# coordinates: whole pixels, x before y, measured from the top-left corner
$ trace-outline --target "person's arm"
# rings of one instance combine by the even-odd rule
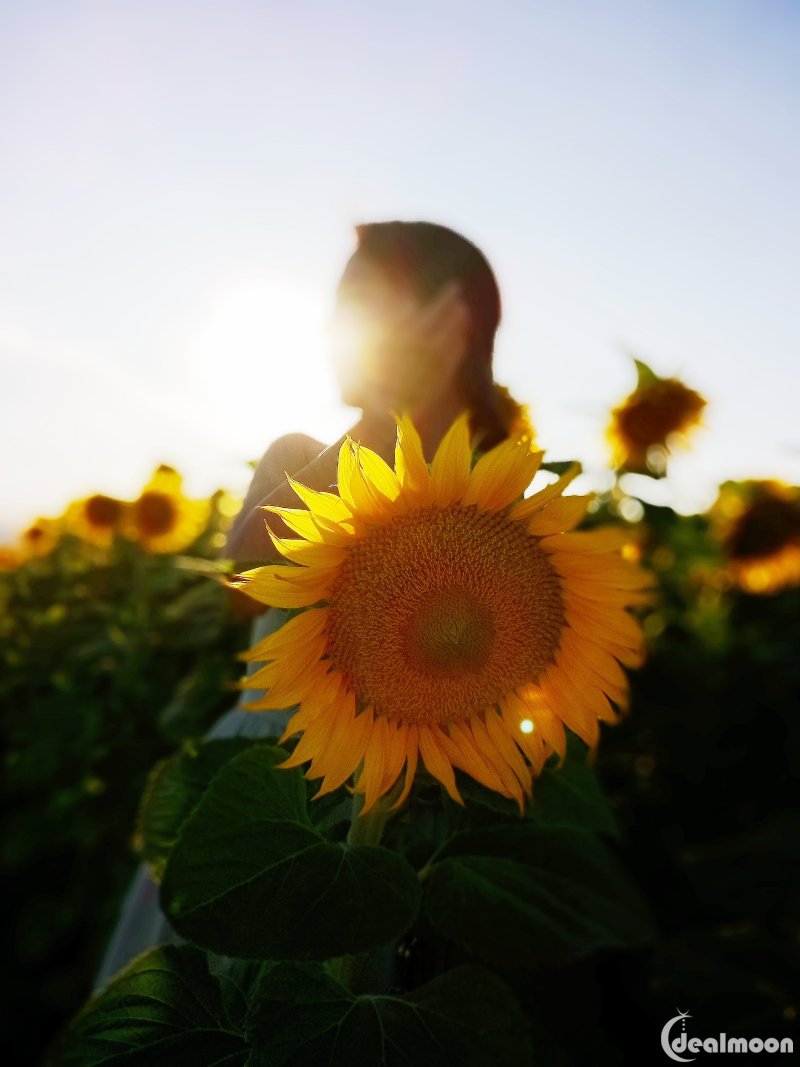
[[[299,508],[304,506],[286,481],[285,472],[307,487],[320,491],[330,491],[336,482],[339,450],[345,440],[344,436],[303,465],[298,467],[298,434],[278,440],[267,450],[255,474],[239,516],[230,529],[222,555],[226,558],[255,564],[280,558],[267,533],[266,523],[277,536],[293,536],[279,517],[260,508],[265,505]],[[388,415],[364,415],[346,435],[370,448],[391,463],[396,437],[396,424]],[[303,438],[304,446],[319,443],[310,438]]]

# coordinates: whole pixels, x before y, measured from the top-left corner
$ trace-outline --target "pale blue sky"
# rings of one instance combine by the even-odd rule
[[[390,218],[427,219],[451,225],[481,245],[496,269],[505,303],[497,353],[497,375],[532,405],[542,443],[555,458],[580,457],[593,477],[604,461],[602,434],[608,410],[634,383],[625,348],[635,350],[664,374],[679,373],[710,398],[707,428],[650,496],[700,506],[726,476],[800,476],[797,369],[800,346],[800,7],[791,2],[468,2],[202,2],[0,3],[0,361],[0,538],[37,513],[56,513],[75,495],[94,490],[133,495],[155,462],[180,466],[193,492],[246,485],[246,463],[279,434],[296,428],[331,440],[349,424],[327,370],[324,327],[337,278],[353,245],[353,223]]]

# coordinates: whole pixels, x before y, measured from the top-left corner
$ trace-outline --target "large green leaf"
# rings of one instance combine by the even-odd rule
[[[461,1067],[495,1067],[500,1064],[525,1067],[532,1061],[527,1024],[509,989],[491,973],[478,966],[465,966],[435,979],[407,996],[355,996],[317,967],[285,963],[270,970],[256,994],[249,1032],[254,1049],[250,1067],[444,1067],[452,1064]]]
[[[250,1050],[244,1035],[247,1010],[246,991],[238,987],[228,975],[212,973],[205,955],[192,947],[169,945],[145,953],[88,1004],[71,1025],[55,1061],[56,1067],[174,1067],[179,1063],[195,1067],[244,1067]]]
[[[254,743],[244,738],[231,738],[200,744],[189,744],[177,755],[158,764],[151,774],[140,805],[138,827],[142,839],[145,859],[155,880],[160,881],[170,853],[177,839],[180,829],[199,802],[212,779],[225,763]]]
[[[287,758],[283,749],[259,743],[230,760],[217,774],[182,829],[168,861],[162,886],[162,906],[180,935],[222,955],[270,959],[321,959],[358,952],[387,942],[403,933],[412,923],[418,909],[420,890],[416,871],[400,856],[381,847],[348,845],[327,840],[310,818],[305,780],[298,770],[279,769],[276,765]]]
[[[506,825],[458,834],[446,845],[430,869],[425,888],[425,908],[432,925],[444,935],[481,958],[496,964],[530,966],[565,962],[604,946],[631,946],[645,943],[652,934],[649,916],[641,898],[603,844],[593,834],[583,831],[525,823],[515,826]]]

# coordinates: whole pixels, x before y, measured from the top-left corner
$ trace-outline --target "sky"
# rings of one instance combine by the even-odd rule
[[[336,282],[355,244],[354,224],[395,218],[433,220],[461,231],[486,252],[500,283],[504,311],[496,348],[496,373],[530,408],[549,459],[582,459],[588,484],[602,483],[608,411],[634,386],[633,353],[664,376],[679,375],[709,399],[707,418],[690,451],[676,455],[667,481],[634,480],[643,497],[689,510],[706,507],[722,479],[752,477],[800,478],[797,370],[800,349],[800,7],[791,0],[634,2],[407,0],[403,3],[227,0],[226,4],[171,0],[0,3],[0,481],[0,541],[40,514],[55,515],[74,497],[97,491],[134,497],[157,462],[180,468],[190,494],[246,489],[249,466],[277,435],[298,430],[332,442],[355,420],[339,402],[328,362],[328,325]]]

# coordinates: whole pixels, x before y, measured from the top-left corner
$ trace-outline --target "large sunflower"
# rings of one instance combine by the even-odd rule
[[[309,510],[270,507],[299,538],[272,538],[278,550],[296,566],[268,565],[238,575],[231,583],[264,605],[306,609],[242,656],[266,665],[247,678],[242,687],[268,690],[263,698],[244,706],[256,712],[299,705],[281,740],[303,734],[285,767],[311,761],[307,776],[323,778],[320,795],[341,786],[362,766],[355,788],[365,794],[365,811],[394,786],[405,766],[405,782],[396,804],[404,802],[420,759],[454,799],[459,800],[454,767],[521,805],[548,754],[565,752],[565,724],[592,747],[598,742],[599,720],[614,721],[626,701],[626,677],[620,665],[637,666],[642,654],[641,630],[626,608],[647,599],[648,576],[618,554],[626,535],[616,530],[569,532],[587,512],[588,496],[561,497],[578,466],[527,499],[521,499],[543,459],[523,442],[507,440],[482,456],[472,469],[467,416],[453,423],[428,467],[416,431],[408,419],[399,420],[394,472],[377,454],[349,440],[340,448],[337,495],[313,491],[291,480],[292,487]]]
[[[660,475],[666,472],[666,459],[671,445],[699,424],[707,400],[676,378],[659,378],[643,361],[635,360],[638,378],[637,387],[612,413],[607,435],[612,451],[612,464],[616,469],[639,473]]]
[[[146,551],[154,553],[168,553],[179,552],[190,544],[203,532],[210,514],[210,503],[205,500],[193,500],[186,497],[182,490],[182,478],[175,469],[166,465],[160,465],[138,497],[126,512],[125,529],[128,536],[137,541]]]

